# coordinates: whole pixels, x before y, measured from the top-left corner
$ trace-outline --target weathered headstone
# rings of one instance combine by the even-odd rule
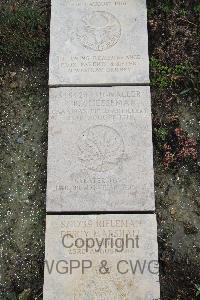
[[[150,92],[149,87],[81,87],[71,88],[56,88],[50,90],[49,111],[49,136],[48,159],[47,211],[153,211],[155,207],[154,194],[153,169]]]
[[[92,0],[52,0],[51,19],[51,37],[49,85],[84,85],[141,84],[149,82],[148,38],[147,31],[147,12],[145,0],[137,0],[107,1],[100,0],[96,1]]]
[[[43,300],[48,300],[108,300],[154,300],[159,299],[159,280],[157,238],[156,220],[155,215],[110,215],[69,216],[47,216],[46,241],[45,280]]]

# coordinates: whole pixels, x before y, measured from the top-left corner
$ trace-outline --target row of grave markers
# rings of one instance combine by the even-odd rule
[[[151,110],[151,101],[149,84],[149,67],[146,0],[107,1],[99,0],[52,0],[51,21],[51,38],[49,74],[50,95],[49,100],[49,130],[47,184],[47,207],[44,290],[43,300],[153,300],[160,299],[157,235],[157,225],[155,211],[153,163]]]

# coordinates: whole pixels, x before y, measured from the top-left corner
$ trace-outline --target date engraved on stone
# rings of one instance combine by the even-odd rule
[[[115,16],[110,13],[103,11],[95,11],[85,15],[80,21],[76,29],[76,34],[77,38],[82,45],[86,48],[96,51],[101,51],[106,50],[112,47],[119,41],[121,34],[121,27],[120,23]]]
[[[85,166],[87,168],[94,171],[99,172],[105,172],[112,169],[118,165],[123,160],[124,152],[124,143],[122,138],[118,132],[114,129],[110,127],[102,125],[98,125],[89,128],[82,133],[78,141],[79,159]]]

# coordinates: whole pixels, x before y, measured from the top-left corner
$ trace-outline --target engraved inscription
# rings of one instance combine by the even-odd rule
[[[95,11],[84,16],[80,21],[78,25],[76,30],[76,34],[77,38],[82,45],[86,48],[97,51],[101,51],[106,50],[114,46],[118,42],[121,35],[121,26],[119,22],[116,17],[109,13],[104,11]]]
[[[79,158],[84,165],[89,169],[98,172],[104,172],[112,169],[118,165],[123,159],[124,151],[124,143],[122,138],[118,132],[114,129],[110,127],[101,125],[97,125],[89,128],[82,133],[78,142]]]
[[[130,289],[131,286],[132,288],[132,284],[133,284],[131,280],[127,278],[122,279],[117,277],[117,275],[114,279],[110,273],[107,276],[106,273],[103,277],[99,275],[93,273],[93,277],[87,280],[85,280],[81,282],[79,282],[79,285],[76,290],[74,296],[75,300],[90,300],[88,299],[95,300],[107,300],[109,295],[109,300],[113,300],[120,299],[118,300],[127,299],[129,293],[128,292],[128,287],[126,286],[126,282]]]
[[[95,300],[106,300],[108,295],[110,300],[114,300],[116,299],[115,295],[111,289],[108,279],[106,283],[106,281],[102,280],[99,282],[95,279],[94,279],[90,281],[84,286],[84,284],[82,288],[76,292],[75,293],[75,300],[84,300],[88,299]]]

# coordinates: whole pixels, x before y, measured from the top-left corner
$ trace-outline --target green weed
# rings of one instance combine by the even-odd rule
[[[178,86],[181,81],[181,87],[184,88],[180,93],[180,94],[184,94],[189,92],[192,91],[196,93],[198,93],[199,89],[199,77],[197,76],[193,67],[188,61],[182,62],[184,63],[179,64],[174,67],[170,67],[166,65],[163,65],[158,59],[152,58],[151,57],[150,64],[152,73],[151,84],[153,86],[160,88],[161,90],[174,86]]]
[[[161,6],[161,10],[166,13],[170,13],[172,11],[173,7],[173,2],[170,0],[164,0],[166,1],[162,1]]]
[[[189,13],[188,12],[186,9],[180,9],[180,15],[185,16]]]
[[[162,141],[163,142],[165,141],[168,135],[168,132],[166,128],[162,127],[157,129],[155,127],[155,133],[157,137],[157,139]]]
[[[157,12],[162,12],[167,14],[171,12],[173,10],[174,6],[173,1],[171,0],[163,0],[165,1],[160,1],[159,3],[159,0],[157,4],[155,7],[155,3],[150,1],[148,3],[148,15],[150,16],[154,16],[152,15],[159,13]]]
[[[200,284],[196,284],[195,287],[197,291],[196,292],[196,296],[199,296],[200,294]]]
[[[198,4],[194,6],[194,10],[196,13],[200,13],[200,4]]]
[[[170,71],[170,69],[166,66],[162,65],[157,59],[153,58],[150,61],[150,65],[152,69],[152,71],[154,75],[151,80],[151,84],[154,86],[157,86],[162,89],[168,87],[168,86],[170,83],[169,75]]]

